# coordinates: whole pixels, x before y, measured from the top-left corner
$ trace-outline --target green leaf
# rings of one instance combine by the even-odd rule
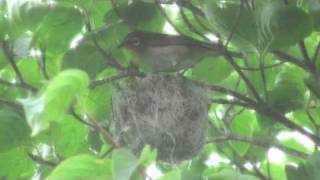
[[[86,73],[82,71],[78,70],[67,70],[61,72],[53,79],[49,83],[46,89],[45,89],[40,97],[30,97],[23,100],[24,107],[27,114],[27,120],[29,125],[32,129],[32,135],[35,135],[44,130],[48,128],[50,123],[55,121],[59,122],[65,117],[64,114],[69,110],[70,106],[73,101],[82,103],[88,92],[89,79]]]
[[[314,153],[312,156],[311,155],[308,159],[305,164],[305,169],[307,173],[308,177],[312,178],[309,180],[314,180],[319,179],[320,175],[320,171],[319,173],[318,169],[320,166],[320,153],[318,152]]]
[[[192,70],[192,78],[198,80],[204,80],[211,84],[218,83],[225,79],[229,76],[232,71],[232,66],[226,61],[222,58],[207,58],[196,64]]]
[[[171,171],[167,173],[160,178],[160,180],[182,180],[181,178],[181,174],[180,170],[174,170],[172,171]]]
[[[24,59],[20,61],[19,61],[18,65],[20,72],[21,70],[22,76],[23,76],[25,81],[30,84],[36,87],[40,87],[42,78],[42,74],[39,66],[38,65],[38,61],[37,63],[36,59]]]
[[[136,168],[138,164],[138,160],[132,153],[127,150],[123,149],[117,149],[115,150],[114,150],[112,155],[113,175],[113,179],[120,180],[130,180],[130,178],[132,174]]]
[[[121,11],[123,16],[122,17],[123,19],[131,28],[136,29],[148,31],[154,31],[161,32],[163,26],[165,22],[165,20],[157,6],[153,3],[149,3],[141,1],[134,1],[134,2],[128,5],[127,4],[129,3],[125,2],[119,7],[119,11]],[[116,12],[113,10],[106,14],[105,18],[107,22],[108,23],[112,22],[113,23],[117,22],[118,18]],[[138,12],[144,12],[142,13],[136,13]]]
[[[50,174],[47,179],[48,180],[57,180],[66,179],[71,180],[88,179],[103,180],[108,179],[112,179],[112,164],[110,160],[106,159],[98,159],[91,155],[85,154],[80,155],[74,156],[65,160],[58,165]]]
[[[42,21],[41,24],[35,33],[35,37],[34,41],[39,42],[41,46],[46,47],[51,50],[67,49],[71,40],[76,34],[80,32],[84,25],[84,22],[82,14],[79,9],[77,9],[71,5],[67,5],[60,3],[50,6],[48,13]]]
[[[18,147],[26,144],[30,139],[30,130],[22,114],[22,113],[17,110],[10,108],[4,108],[2,107],[0,111],[0,152],[6,151],[12,148],[18,148]]]
[[[207,166],[204,161],[203,159],[195,159],[191,161],[193,162],[188,163],[182,168],[181,169],[181,179],[184,180],[189,180],[202,179],[203,177],[203,172],[206,170]]]
[[[282,72],[277,75],[275,86],[269,91],[268,95],[269,99],[268,105],[276,111],[282,112],[284,113],[299,109],[303,107],[304,105],[304,95],[306,88],[304,85],[304,71],[298,68],[294,67],[287,67],[287,68],[282,71]]]
[[[19,11],[21,19],[24,24],[28,29],[32,31],[37,30],[41,24],[42,20],[43,21],[50,11],[50,5],[47,3],[41,3],[29,2],[25,2],[25,3],[21,5]]]
[[[3,178],[9,180],[26,179],[30,179],[33,175],[35,172],[35,168],[36,168],[34,163],[29,157],[25,149],[21,148],[15,148],[17,149],[12,149],[8,151],[0,153],[0,177],[5,177]]]
[[[244,175],[237,171],[238,170],[233,169],[229,169],[225,168],[226,169],[216,172],[211,172],[211,174],[206,174],[209,180],[260,180],[257,177],[249,175]]]
[[[315,153],[311,156],[309,157],[305,163],[306,164],[300,163],[298,167],[286,166],[286,171],[288,179],[289,180],[298,180],[303,179],[314,180],[318,180],[320,176],[320,171],[319,173],[318,169],[320,165],[320,156],[318,151],[317,153]]]
[[[302,164],[300,164],[298,168],[291,166],[290,165],[286,166],[285,171],[286,169],[286,175],[288,180],[299,180],[303,179],[314,180],[316,179],[310,179],[310,178],[305,170],[304,165]]]
[[[2,41],[10,29],[9,28],[9,23],[7,17],[5,17],[4,13],[1,13],[0,11],[0,41]],[[0,10],[1,12],[1,8]],[[5,12],[4,10],[3,12]]]
[[[71,49],[64,55],[62,63],[62,69],[80,69],[88,73],[88,74],[91,78],[95,78],[95,76],[105,68],[108,66],[107,61],[92,43],[88,42],[91,39],[87,39],[82,41],[80,45],[74,49]]]
[[[113,84],[108,83],[103,85],[97,86],[89,92],[88,96],[85,100],[84,105],[85,111],[97,120],[99,121],[103,121],[109,118],[112,110],[111,105],[112,96],[116,89],[114,88]],[[113,68],[107,68],[97,76],[97,79],[103,79],[110,78],[119,74],[118,70]]]
[[[313,27],[312,17],[301,8],[297,7],[294,5],[286,5],[279,1],[268,1],[268,3],[264,5],[261,11],[260,17],[261,29],[260,37],[262,40],[265,46],[271,46],[271,48],[277,48],[289,46],[297,43],[304,38],[311,34]]]
[[[220,34],[226,39],[233,33],[232,37],[231,42],[235,45],[241,50],[250,51],[255,51],[258,43],[257,41],[258,33],[258,27],[257,23],[255,19],[255,12],[246,6],[240,10],[240,1],[227,1],[217,0],[215,1],[206,1],[204,6],[205,6],[204,10],[209,21],[212,24],[216,31]],[[238,16],[240,12],[242,16]]]
[[[238,134],[247,137],[252,137],[254,131],[256,130],[257,126],[256,118],[255,118],[254,114],[249,111],[244,111],[244,112],[238,115],[232,120],[231,125],[231,130],[236,134]],[[231,144],[234,148],[239,154],[240,156],[244,156],[249,148],[250,147],[250,143],[245,143],[233,141],[232,140]]]
[[[63,158],[67,158],[76,155],[81,152],[83,153],[88,150],[87,140],[88,130],[82,123],[78,121],[72,116],[66,116],[61,122],[57,123],[53,123],[49,130],[48,135],[55,148],[56,152],[57,153]]]
[[[298,151],[310,154],[314,151],[314,148],[307,147],[303,144],[295,139],[294,137],[291,137],[283,140],[281,140],[281,144],[283,144],[283,145],[292,149],[296,149]]]
[[[268,161],[264,161],[261,168],[262,173],[266,175],[269,174],[271,179],[278,180],[286,179],[286,175],[285,168],[284,164],[279,163],[281,164],[273,163]]]
[[[142,164],[147,167],[148,166],[154,162],[155,162],[157,157],[157,153],[156,149],[152,149],[150,145],[148,145],[144,147],[140,155],[139,164]]]
[[[72,102],[75,99],[81,102],[86,96],[88,91],[89,79],[86,73],[82,71],[78,70],[66,70],[61,72],[53,79],[49,83],[44,93],[45,103],[45,111],[49,112],[49,119],[59,119],[59,116],[68,110],[69,106]]]

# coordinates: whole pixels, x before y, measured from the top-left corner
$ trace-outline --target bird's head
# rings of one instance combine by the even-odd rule
[[[145,36],[144,38],[144,33],[139,31],[137,31],[129,33],[121,44],[120,47],[125,47],[131,50],[136,51],[142,50],[144,47],[144,42]]]

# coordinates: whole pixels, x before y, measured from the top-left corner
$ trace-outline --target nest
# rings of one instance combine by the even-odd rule
[[[113,120],[114,132],[119,144],[132,150],[135,154],[139,155],[144,146],[148,144],[152,147],[157,149],[158,153],[158,159],[165,162],[175,163],[184,160],[190,159],[197,155],[201,150],[205,142],[208,119],[208,107],[209,102],[204,89],[197,86],[190,81],[182,77],[163,75],[149,75],[146,77],[136,79],[123,85],[118,93],[113,98]]]

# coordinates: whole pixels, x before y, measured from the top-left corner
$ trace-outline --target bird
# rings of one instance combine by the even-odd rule
[[[224,46],[217,42],[211,42],[209,43],[194,39],[187,36],[177,35],[172,35],[160,33],[141,31],[134,31],[127,34],[127,35],[119,46],[120,47],[125,47],[131,51],[134,55],[134,62],[140,67],[147,72],[155,73],[158,72],[175,72],[192,67],[196,64],[200,62],[203,58],[210,56],[216,57],[221,56],[226,52]],[[233,52],[228,52],[235,56],[241,56],[241,54]]]

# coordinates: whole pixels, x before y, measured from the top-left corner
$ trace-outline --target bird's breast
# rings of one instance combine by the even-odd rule
[[[179,70],[184,68],[185,64],[191,63],[193,61],[191,57],[191,52],[189,52],[189,48],[182,46],[162,46],[158,47],[150,47],[146,48],[144,53],[145,57],[144,56],[145,63],[149,66],[152,71],[164,71]]]

